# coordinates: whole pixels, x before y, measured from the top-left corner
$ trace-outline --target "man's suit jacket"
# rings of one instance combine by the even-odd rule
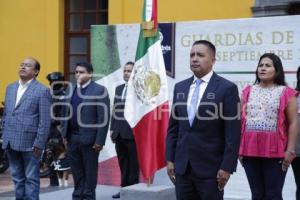
[[[115,140],[119,135],[123,139],[133,139],[133,135],[132,130],[127,121],[125,120],[124,115],[124,110],[125,102],[126,101],[122,100],[122,95],[125,84],[123,84],[116,87],[114,100],[113,111],[111,119],[111,125],[110,130],[113,131],[111,138]]]
[[[97,144],[104,145],[106,139],[110,117],[110,102],[108,93],[107,89],[103,86],[92,81],[87,87],[84,96],[82,96],[82,102],[78,109],[82,105],[80,115],[78,115],[78,121],[82,122],[81,126],[79,123],[79,134],[81,144]],[[76,92],[76,86],[72,86],[66,90],[66,95],[65,102],[70,106],[64,106],[64,115],[68,116],[73,113],[70,112],[71,104],[71,100],[74,92]],[[69,124],[69,120],[63,120],[62,125],[62,137],[70,139],[70,135],[68,128]],[[76,110],[72,112],[77,112]]]
[[[231,173],[236,170],[239,144],[240,140],[239,101],[238,90],[235,84],[213,73],[211,78],[204,93],[197,111],[201,119],[195,118],[191,127],[189,123],[187,109],[187,102],[190,86],[193,81],[193,77],[180,82],[175,85],[172,109],[168,128],[166,153],[167,161],[171,161],[175,163],[175,173],[183,175],[189,163],[199,178],[216,178],[217,172],[220,168]]]
[[[36,147],[42,149],[44,148],[49,134],[51,119],[50,112],[50,108],[52,99],[48,88],[47,88],[33,78],[27,89],[20,100],[17,106],[15,106],[17,93],[19,85],[19,82],[15,82],[7,87],[5,101],[4,121],[3,138],[3,148],[6,149],[9,143],[11,148],[17,151],[32,151],[32,147]]]

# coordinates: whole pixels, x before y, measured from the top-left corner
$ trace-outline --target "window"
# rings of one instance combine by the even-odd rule
[[[65,49],[64,68],[66,80],[74,81],[74,67],[77,62],[90,62],[90,25],[99,24],[108,24],[108,0],[66,0],[65,11]]]
[[[289,5],[288,14],[291,15],[299,15],[300,13],[300,2],[296,2],[294,3],[290,3]]]

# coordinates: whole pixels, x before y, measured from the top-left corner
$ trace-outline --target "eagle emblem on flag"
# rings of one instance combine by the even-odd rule
[[[133,86],[136,94],[138,98],[143,104],[147,105],[154,104],[156,103],[155,99],[157,99],[154,97],[158,96],[161,86],[161,80],[159,74],[152,70],[147,70],[150,68],[145,66],[140,65],[134,67],[133,78]]]

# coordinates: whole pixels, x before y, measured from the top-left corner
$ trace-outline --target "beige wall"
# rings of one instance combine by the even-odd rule
[[[5,89],[8,84],[18,79],[18,67],[20,63],[25,57],[30,56],[34,57],[41,62],[41,70],[38,79],[45,84],[48,84],[45,77],[49,73],[53,71],[63,71],[63,38],[64,34],[63,30],[64,14],[64,0],[0,0],[0,42],[1,46],[0,51],[0,65],[1,69],[0,78],[0,101],[4,100]]]

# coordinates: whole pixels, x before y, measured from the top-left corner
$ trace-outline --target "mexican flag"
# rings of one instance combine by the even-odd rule
[[[140,169],[144,177],[149,180],[157,170],[163,168],[165,165],[165,141],[169,115],[168,88],[165,67],[162,52],[159,34],[157,27],[157,0],[144,0],[143,18],[143,22],[141,26],[138,43],[134,68],[128,83],[127,93],[124,114],[126,119],[132,128],[136,142]]]

